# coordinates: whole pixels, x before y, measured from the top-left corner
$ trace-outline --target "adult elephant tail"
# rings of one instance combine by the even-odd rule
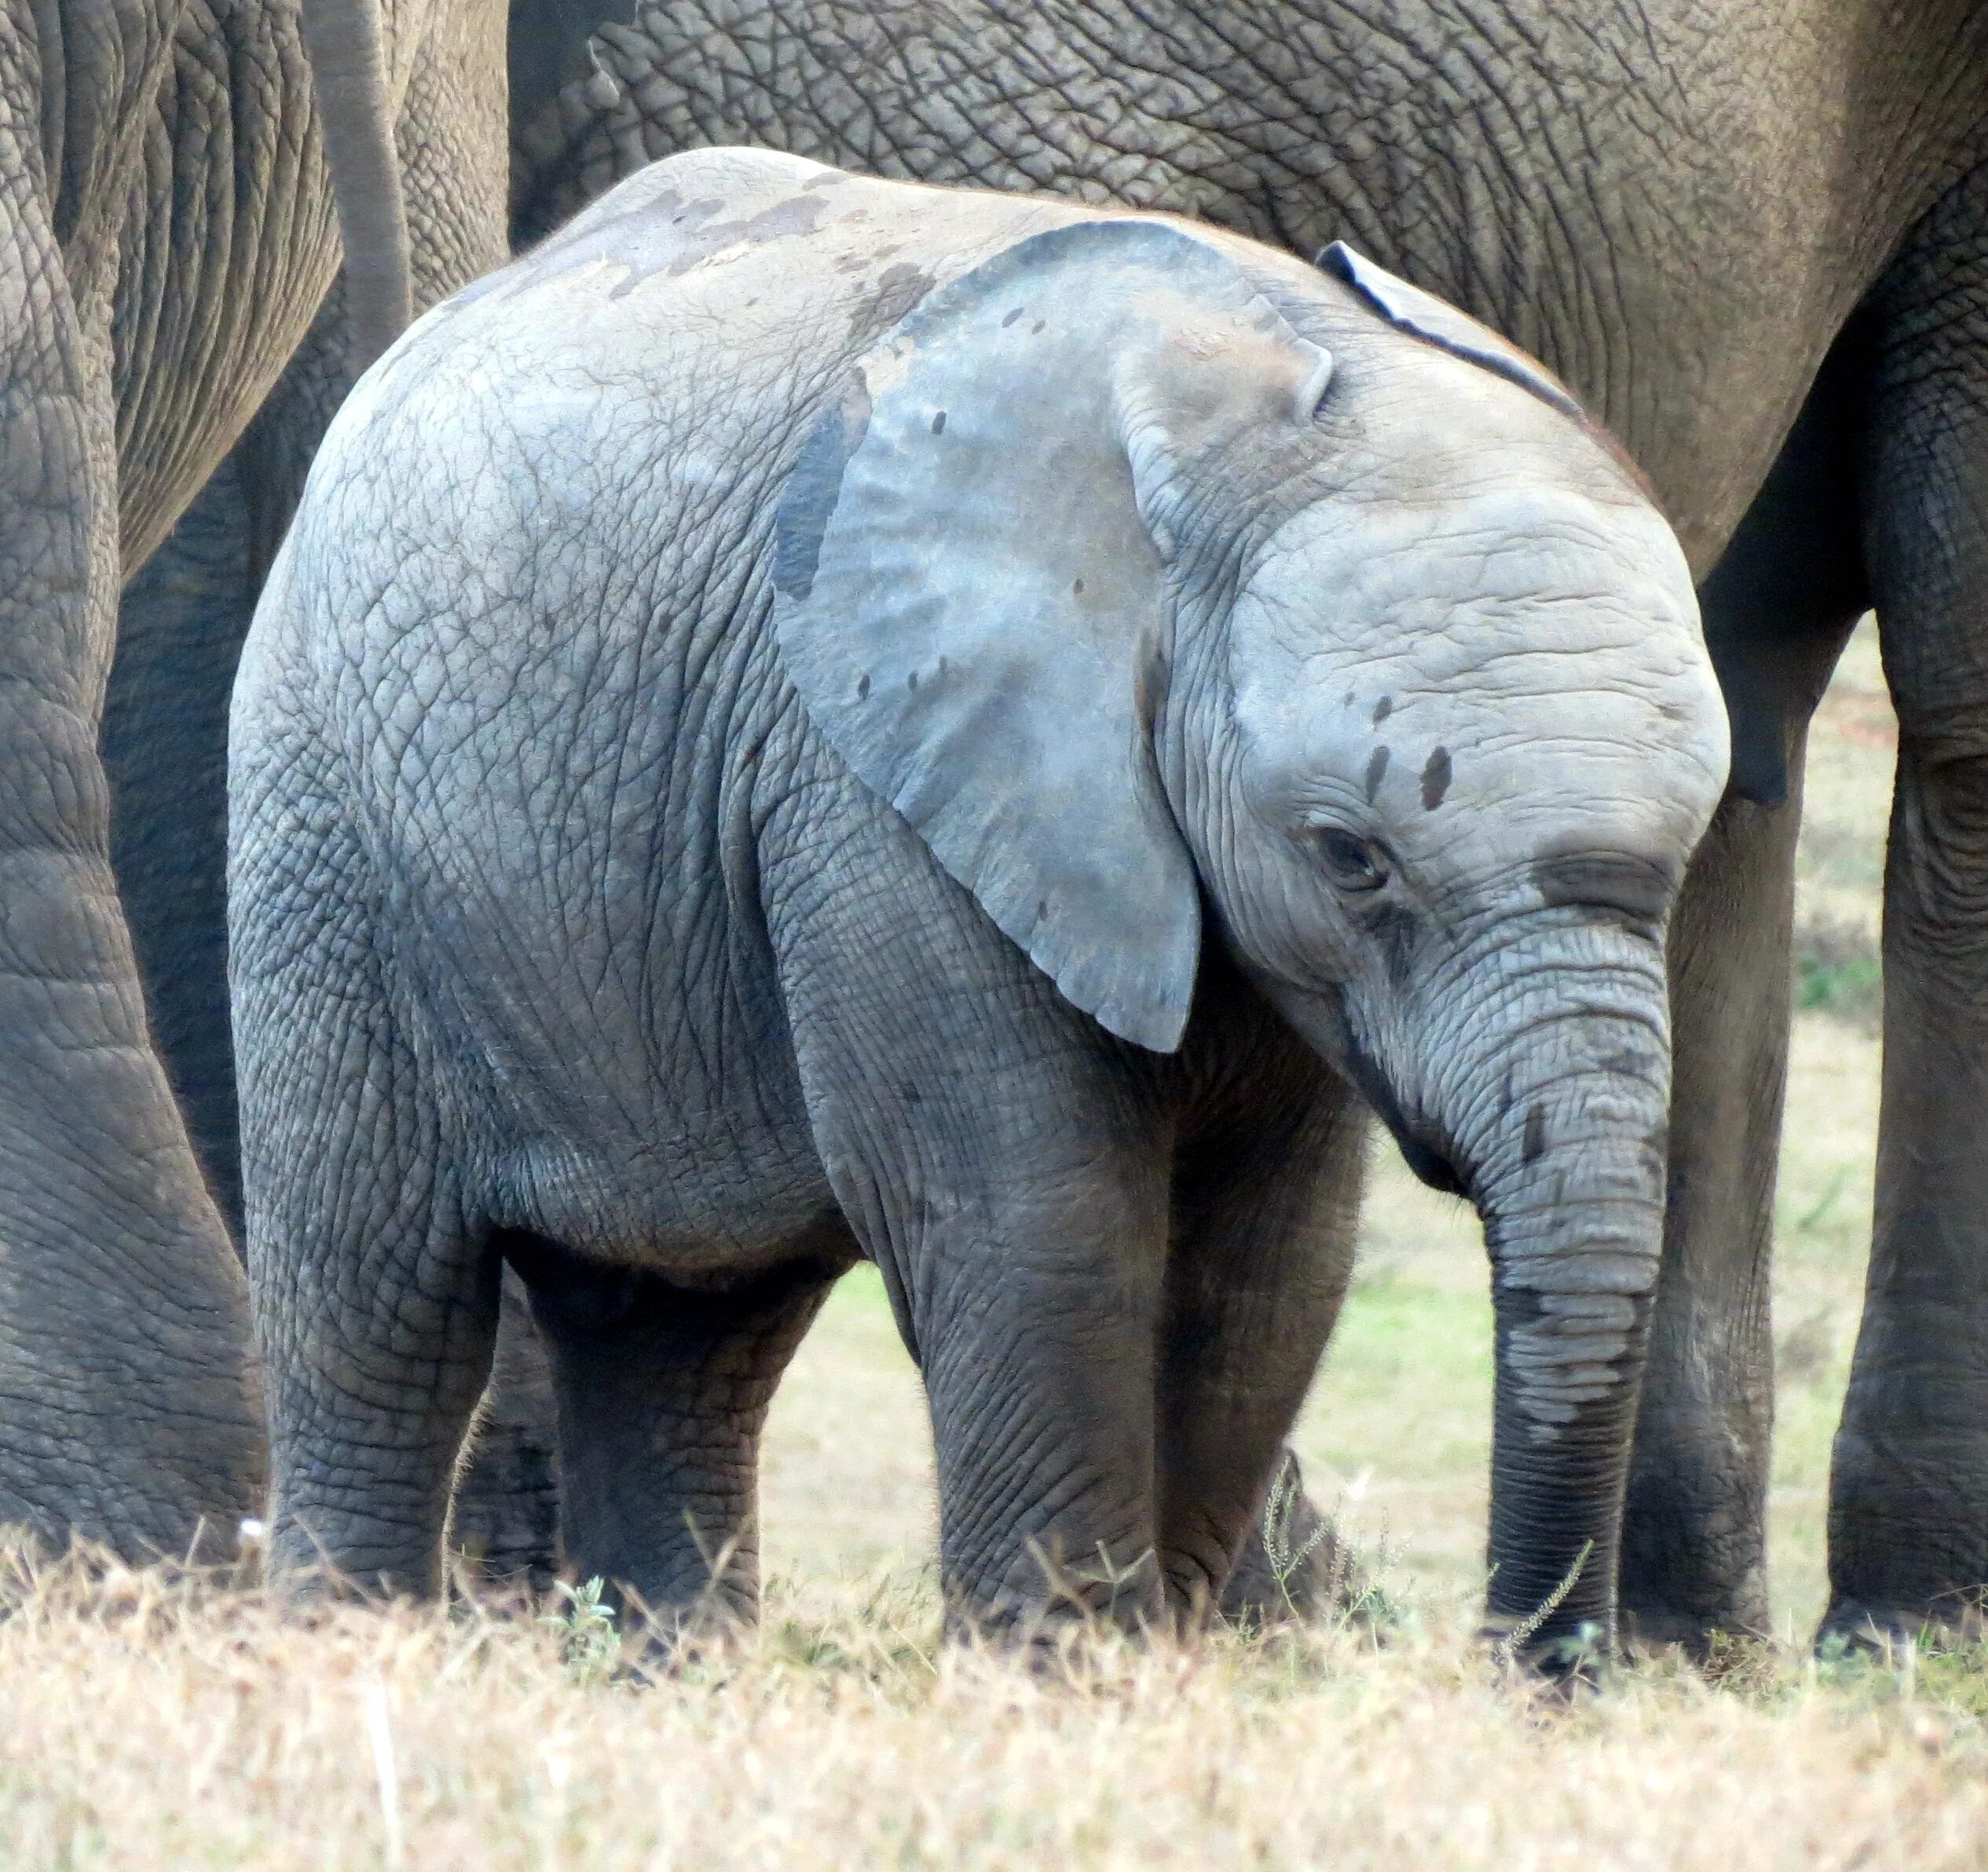
[[[365,369],[405,329],[411,318],[412,293],[408,219],[394,136],[378,0],[305,0],[301,15],[341,227],[354,373]]]

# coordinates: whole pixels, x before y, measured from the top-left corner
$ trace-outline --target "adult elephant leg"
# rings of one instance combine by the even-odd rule
[[[247,1351],[246,1291],[150,1041],[130,943],[108,862],[108,801],[97,736],[113,633],[118,570],[115,453],[107,343],[77,316],[36,178],[39,132],[8,103],[12,49],[0,48],[0,1522],[24,1523],[53,1544],[86,1534],[135,1555],[228,1544],[258,1494],[262,1463]],[[14,145],[24,121],[34,149]]]
[[[107,691],[101,744],[112,796],[112,860],[127,910],[154,1035],[203,1168],[229,1229],[240,1240],[241,1219],[236,1088],[227,1002],[225,898],[227,716],[233,674],[265,573],[301,493],[313,452],[345,390],[342,311],[335,293],[262,411],[171,533],[125,588],[119,608],[117,648]]]
[[[240,1219],[235,1088],[226,1006],[225,902],[225,756],[228,700],[236,664],[267,569],[289,525],[317,446],[353,379],[346,287],[340,277],[277,383],[221,467],[124,592],[101,738],[112,789],[112,859],[133,929],[156,1038],[218,1202],[239,1239]],[[434,9],[412,59],[397,133],[416,311],[424,310],[507,258],[507,150],[502,20],[492,0],[450,0]]]
[[[1158,1538],[1162,1569],[1175,1611],[1192,1617],[1214,1603],[1228,1615],[1257,1623],[1316,1609],[1320,1588],[1309,1561],[1299,1566],[1287,1551],[1266,1551],[1261,1519],[1266,1494],[1283,1466],[1283,1445],[1337,1316],[1349,1280],[1367,1125],[1365,1107],[1292,1035],[1265,1034],[1243,1107],[1178,1152],[1158,1387]],[[1252,1018],[1249,1009],[1210,1008],[1211,984],[1203,980],[1197,1016],[1232,1032]],[[1329,1534],[1314,1551],[1327,1573],[1345,1564]],[[1290,1522],[1310,1520],[1309,1504],[1296,1500],[1284,1507]]]
[[[807,1232],[771,1270],[727,1287],[687,1289],[650,1274],[588,1264],[536,1237],[514,1233],[501,1238],[509,1263],[522,1275],[547,1350],[557,1405],[561,1466],[562,1544],[568,1565],[582,1578],[599,1577],[654,1618],[672,1622],[756,1617],[760,1600],[757,1467],[760,1438],[778,1381],[837,1277],[856,1257],[840,1218]]]
[[[1855,339],[1827,362],[1771,474],[1701,595],[1707,635],[1733,718],[1734,764],[1730,789],[1691,863],[1670,942],[1674,1068],[1665,1239],[1625,1509],[1620,1590],[1624,1631],[1644,1643],[1675,1643],[1701,1654],[1715,1633],[1764,1632],[1768,1628],[1766,1516],[1773,1413],[1773,1357],[1770,1289],[1773,1208],[1788,1057],[1794,861],[1807,725],[1849,630],[1866,603],[1854,513]]]
[[[1975,1626],[1988,1587],[1988,174],[1978,171],[1937,210],[1879,290],[1865,543],[1901,740],[1886,874],[1884,1051],[1873,1245],[1862,1324],[1832,1467],[1829,1631],[1895,1638],[1925,1625]]]

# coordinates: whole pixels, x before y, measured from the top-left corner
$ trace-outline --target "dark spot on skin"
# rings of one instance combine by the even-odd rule
[[[1372,724],[1377,727],[1385,722],[1393,712],[1393,704],[1391,696],[1382,696],[1375,705],[1371,716]],[[1349,693],[1349,702],[1353,699]]]
[[[679,251],[664,270],[672,278],[689,271],[718,252],[734,245],[754,245],[813,233],[826,205],[818,199],[796,196],[778,201],[744,219],[723,221],[707,219],[681,245]],[[701,209],[708,214],[724,204],[714,201],[708,209],[704,203],[693,203],[683,211],[686,217]]]
[[[1342,705],[1349,708],[1354,705],[1356,699],[1356,692],[1349,689],[1345,694]]]
[[[1366,770],[1364,784],[1365,798],[1369,804],[1374,803],[1389,763],[1391,752],[1385,745],[1376,749],[1370,759]]]
[[[1432,753],[1421,776],[1421,797],[1425,809],[1433,811],[1440,806],[1450,786],[1452,771],[1452,759],[1446,747],[1438,746]]]
[[[1545,1150],[1547,1119],[1545,1108],[1542,1104],[1534,1103],[1527,1114],[1521,1147],[1521,1162],[1529,1166],[1537,1161]]]
[[[1397,987],[1405,987],[1412,976],[1414,952],[1419,932],[1417,922],[1412,913],[1402,904],[1387,903],[1381,906],[1362,920],[1382,951],[1383,962],[1390,982]]]
[[[946,422],[946,412],[942,410],[935,416],[931,424],[931,432],[935,437],[943,434]]]
[[[1040,334],[1045,328],[1046,321],[1037,320],[1031,328],[1031,335]]]
[[[1036,918],[1038,922],[1045,921],[1049,914],[1049,907],[1046,899],[1038,899],[1036,911]]]
[[[917,670],[913,669],[907,672],[906,680],[906,687],[908,691],[915,693],[918,687],[918,676]]]
[[[802,446],[776,515],[773,577],[776,591],[791,599],[805,599],[811,591],[825,533],[837,504],[846,466],[866,434],[872,410],[866,384],[859,372],[837,406],[819,419]]]
[[[1533,863],[1532,881],[1548,907],[1572,906],[1596,910],[1620,919],[1638,932],[1651,931],[1660,922],[1679,882],[1674,866],[1654,859],[1631,853],[1574,850],[1547,850]]]
[[[1001,322],[1002,329],[1011,326],[1023,316],[1023,309],[1018,307],[1012,310],[1005,316]]]
[[[1085,581],[1079,577],[1074,580],[1071,589],[1073,595],[1081,595],[1085,589]]]
[[[871,689],[871,676],[866,672],[860,677],[857,687],[857,695],[859,701],[867,699]]]
[[[935,283],[932,276],[913,265],[901,262],[889,267],[879,278],[871,293],[857,306],[850,319],[850,335],[854,342],[866,343],[897,324],[918,305]]]

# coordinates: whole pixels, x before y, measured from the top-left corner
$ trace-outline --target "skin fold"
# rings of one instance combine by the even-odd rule
[[[1793,863],[1806,724],[1851,623],[1875,605],[1902,735],[1885,934],[1886,1060],[1871,1287],[1832,1482],[1830,1630],[1852,1636],[1964,1623],[1988,1573],[1988,341],[1982,157],[1988,152],[1988,15],[1972,0],[1674,0],[1486,7],[1456,0],[1289,0],[1239,9],[1189,0],[1075,0],[1048,11],[1025,1],[536,0],[513,11],[516,233],[533,240],[645,161],[700,145],[751,142],[879,174],[1176,211],[1311,255],[1338,237],[1467,310],[1546,361],[1628,447],[1685,544],[1732,723],[1733,782],[1693,861],[1671,932],[1676,1061],[1664,1253],[1626,1517],[1620,1589],[1626,1615],[1643,1636],[1690,1644],[1769,1625],[1764,1517],[1773,1400],[1768,1266],[1787,1039]]]
[[[60,5],[16,0],[0,35],[0,652],[7,679],[0,704],[0,864],[5,874],[0,951],[0,1517],[58,1546],[80,1533],[138,1558],[225,1549],[260,1498],[265,1449],[248,1350],[247,1287],[156,1050],[121,889],[112,874],[109,771],[99,746],[123,583],[145,564],[273,386],[332,283],[339,251],[304,37],[295,4]],[[314,0],[314,27],[377,48],[376,91],[421,150],[409,189],[453,255],[451,287],[502,255],[503,78],[497,14],[474,1],[413,10]],[[170,682],[156,698],[155,812],[168,820],[185,795],[165,744],[181,732]],[[331,134],[351,154],[391,145],[391,120],[363,119],[331,85]],[[191,643],[177,650],[207,689],[223,660]],[[219,830],[210,819],[177,827],[181,863]]]
[[[866,180],[763,152],[711,151],[653,167],[522,262],[438,308],[362,385],[335,420],[251,629],[231,714],[230,925],[248,1254],[271,1419],[276,1566],[433,1592],[453,1467],[490,1372],[505,1269],[528,1289],[558,1400],[566,1554],[657,1611],[756,1603],[755,1450],[773,1385],[832,1280],[860,1254],[877,1262],[929,1396],[940,1478],[942,1570],[955,1623],[1027,1633],[1075,1608],[1138,1626],[1195,1613],[1227,1579],[1345,1291],[1367,1104],[1430,1180],[1467,1192],[1485,1218],[1499,1329],[1489,1619],[1507,1631],[1571,1583],[1531,1639],[1542,1658],[1616,1624],[1616,1551],[1663,1235],[1669,1057],[1665,925],[1726,777],[1728,732],[1683,554],[1627,462],[1549,374],[1489,332],[1350,254],[1327,271],[1191,223]]]

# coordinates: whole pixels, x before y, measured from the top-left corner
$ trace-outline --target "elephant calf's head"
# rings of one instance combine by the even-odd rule
[[[855,770],[917,826],[936,856],[1073,1002],[1123,1038],[1162,1050],[1178,1045],[1192,998],[1204,892],[1228,944],[1288,1019],[1366,1092],[1426,1178],[1470,1193],[1484,1215],[1496,1273],[1500,1350],[1492,1538],[1494,1617],[1521,1620],[1574,1575],[1542,1639],[1612,1617],[1616,1526],[1660,1233],[1668,1052],[1663,936],[1686,864],[1725,782],[1726,726],[1682,555],[1632,471],[1540,367],[1459,313],[1338,250],[1329,277],[1162,222],[1087,221],[1026,240],[932,296],[869,357],[808,443],[782,507],[777,574],[782,653],[810,712]]]

